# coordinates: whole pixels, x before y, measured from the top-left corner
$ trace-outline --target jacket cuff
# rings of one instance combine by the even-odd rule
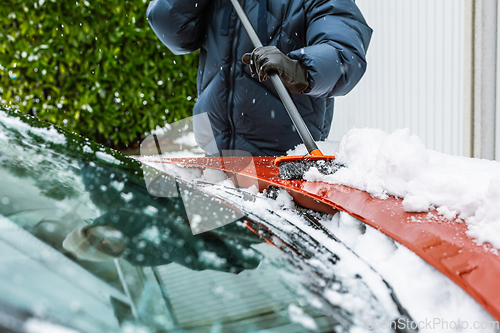
[[[331,97],[336,84],[345,71],[339,57],[338,52],[330,45],[324,43],[308,46],[291,52],[287,55],[292,59],[296,59],[307,69],[309,86],[303,93],[316,97]]]

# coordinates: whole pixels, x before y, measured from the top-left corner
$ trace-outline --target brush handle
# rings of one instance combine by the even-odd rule
[[[316,150],[319,150],[314,140],[287,90],[276,72],[270,72],[268,75],[276,90],[300,136],[308,151],[310,153]],[[252,43],[255,48],[262,47],[263,45],[260,40],[246,14],[240,4],[238,0],[230,0],[247,33]]]

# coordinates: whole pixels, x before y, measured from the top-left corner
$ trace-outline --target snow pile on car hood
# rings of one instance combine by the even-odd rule
[[[468,225],[468,234],[480,243],[488,242],[500,249],[500,162],[448,155],[427,149],[418,136],[410,134],[409,129],[401,129],[389,134],[381,130],[365,128],[366,129],[351,129],[342,139],[340,144],[324,142],[320,146],[327,155],[336,150],[337,161],[348,166],[331,175],[322,175],[315,168],[306,173],[305,179],[309,181],[318,181],[349,186],[365,191],[376,197],[385,198],[389,195],[403,198],[403,208],[409,212],[424,212],[436,208],[438,213],[451,220],[458,218],[463,219]],[[291,153],[295,154],[301,149],[296,149]]]

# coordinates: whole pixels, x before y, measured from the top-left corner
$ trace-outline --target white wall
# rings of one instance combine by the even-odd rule
[[[463,155],[464,127],[464,0],[356,0],[357,3],[374,32],[368,52],[368,69],[364,77],[355,89],[345,97],[337,98],[334,117],[330,139],[337,140],[352,127],[372,127],[391,132],[398,128],[409,127],[412,134],[419,135],[428,148],[451,154]]]
[[[495,122],[496,122],[495,145],[495,156],[497,161],[500,161],[500,103],[498,102],[500,99],[500,84],[497,84],[496,87],[497,88],[496,93],[497,98],[496,109],[496,118]],[[497,60],[496,73],[496,83],[500,82],[500,66],[497,64],[500,64],[500,52],[499,50],[500,44],[497,40],[497,57],[496,62]],[[497,4],[497,36],[500,36],[500,5]]]
[[[496,123],[495,125],[497,91],[496,87],[497,77],[496,69],[497,65],[497,0],[473,0],[472,7],[474,15],[473,20],[473,38],[472,42],[473,50],[472,84],[473,100],[473,106],[471,114],[472,130],[472,156],[479,158],[495,159],[495,139]]]

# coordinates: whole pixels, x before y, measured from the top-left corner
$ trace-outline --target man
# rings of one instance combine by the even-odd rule
[[[324,140],[328,136],[333,116],[333,97],[344,95],[352,89],[364,74],[366,67],[365,55],[372,32],[353,0],[239,0],[265,47],[254,50],[250,41],[229,0],[153,0],[148,7],[147,16],[150,24],[161,41],[175,54],[186,54],[200,49],[200,63],[197,80],[198,100],[193,111],[194,115],[207,112],[219,150],[241,150],[255,156],[282,155],[302,141],[295,129],[270,80],[266,80],[268,71],[276,70],[288,88],[297,107],[315,140]],[[202,147],[207,146],[206,135],[197,135],[197,142]]]

